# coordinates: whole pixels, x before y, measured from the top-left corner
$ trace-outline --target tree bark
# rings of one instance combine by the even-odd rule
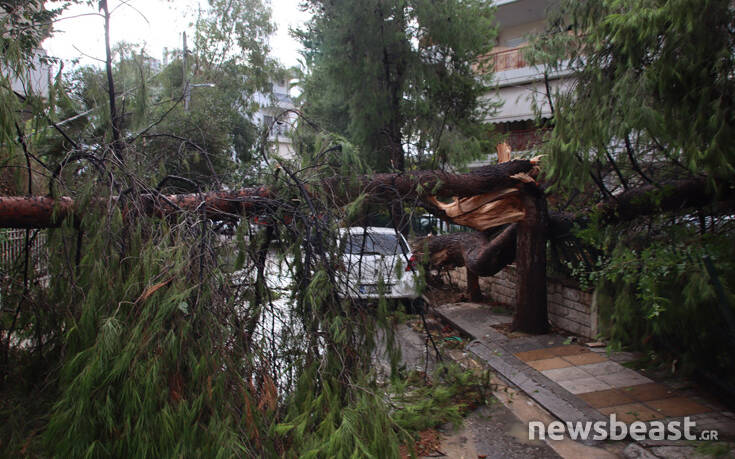
[[[721,197],[729,197],[733,195],[734,187],[732,183],[720,183],[714,184],[705,178],[694,178],[669,182],[657,187],[653,185],[648,185],[632,189],[598,204],[595,210],[599,212],[603,223],[613,223],[629,221],[641,216],[670,211],[675,211],[687,208],[700,207],[711,203]]]
[[[516,249],[516,265],[518,276],[517,304],[511,329],[532,334],[545,334],[549,329],[547,310],[546,267],[547,213],[546,202],[542,191],[535,186],[529,184],[523,194],[524,206],[526,210],[526,218],[518,223],[518,229]]]
[[[99,7],[103,13],[104,21],[105,43],[106,57],[105,62],[108,87],[109,108],[110,112],[113,141],[112,146],[113,150],[120,160],[122,160],[122,138],[120,124],[120,118],[116,106],[116,93],[114,83],[112,64],[112,55],[110,43],[110,18],[111,14],[108,7],[107,0],[100,0]]]
[[[433,197],[471,196],[522,183],[512,175],[530,172],[534,165],[531,161],[519,160],[494,166],[487,166],[469,174],[453,174],[441,171],[415,171],[397,174],[377,174],[357,177],[351,180],[344,177],[330,177],[311,186],[310,193],[320,195],[328,202],[338,205],[347,204],[364,192],[372,202],[390,203],[407,199],[418,202],[444,220],[453,221],[433,203]],[[144,194],[138,198],[143,211],[149,215],[162,216],[177,212],[197,209],[202,210],[208,218],[219,220],[238,217],[247,212],[269,212],[279,205],[270,189],[266,187],[253,187],[232,191],[221,191],[175,195]],[[73,199],[66,197],[56,198],[40,197],[0,197],[0,227],[11,228],[42,228],[58,226],[63,219],[81,210],[75,209]]]
[[[517,224],[512,224],[492,238],[483,232],[461,232],[429,237],[423,239],[414,244],[414,253],[420,255],[428,253],[431,266],[435,268],[444,267],[459,267],[466,266],[476,275],[484,277],[493,275],[515,260]]]
[[[735,206],[735,202],[732,198],[735,194],[735,184],[727,182],[708,183],[706,178],[695,178],[664,183],[659,187],[648,185],[629,190],[614,197],[608,198],[594,206],[579,213],[559,212],[549,213],[549,235],[553,238],[568,236],[575,225],[585,226],[589,223],[591,215],[598,213],[601,224],[614,224],[627,222],[640,217],[662,213],[680,211],[688,208],[697,209],[710,204],[717,203],[719,208],[714,211],[721,212],[731,211]]]
[[[352,180],[348,178],[336,176],[322,180],[319,184],[323,192],[329,193],[343,202],[348,202],[364,192],[372,199],[387,202],[397,198],[408,199],[434,196],[442,198],[463,197],[473,196],[519,185],[523,181],[518,178],[518,174],[528,174],[532,171],[537,162],[526,160],[516,160],[504,163],[486,166],[465,174],[457,174],[438,170],[426,171],[411,171],[403,173],[383,173],[359,176]]]
[[[479,283],[479,277],[473,272],[468,268],[466,268],[467,284],[469,297],[472,302],[482,302],[483,298]]]
[[[425,238],[414,245],[414,253],[420,254],[428,252],[431,267],[458,267],[465,266],[467,271],[468,294],[473,301],[482,301],[482,295],[479,285],[479,276],[492,276],[514,261],[515,253],[517,224],[512,224],[492,238],[482,232],[466,233],[455,233]]]
[[[140,197],[142,211],[147,214],[160,217],[182,211],[203,210],[206,216],[213,219],[239,218],[244,212],[268,209],[268,204],[273,203],[270,191],[262,186],[255,188],[247,188],[230,192],[216,192],[173,195],[157,195],[147,194]],[[0,197],[0,228],[41,228],[58,227],[64,219],[72,216],[81,210],[75,208],[74,201],[68,197],[55,198],[47,197]]]

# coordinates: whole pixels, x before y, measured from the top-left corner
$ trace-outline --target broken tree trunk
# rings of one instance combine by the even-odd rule
[[[414,251],[418,254],[428,253],[431,266],[435,268],[444,267],[460,267],[465,266],[478,276],[490,276],[495,274],[513,261],[515,257],[517,224],[511,224],[493,238],[482,232],[463,232],[427,237],[414,244]]]
[[[454,174],[442,171],[417,171],[395,174],[378,174],[353,178],[331,177],[303,187],[305,193],[337,206],[346,204],[362,195],[373,201],[392,205],[405,200],[424,207],[445,220],[481,230],[529,218],[524,206],[526,202],[525,189],[535,185],[536,161],[516,160],[481,168],[468,174]],[[112,202],[120,205],[124,215],[136,212],[161,217],[187,211],[194,211],[212,220],[235,219],[245,215],[249,216],[272,212],[287,202],[274,196],[275,192],[267,187],[255,187],[238,190],[177,195],[145,194],[133,199],[112,198]],[[76,208],[71,198],[31,197],[0,197],[0,227],[38,228],[58,226],[65,218],[77,217],[85,210]],[[461,243],[462,263],[469,269],[475,299],[479,292],[477,277],[494,274],[512,261],[515,255],[516,226],[511,225],[492,240],[484,233],[474,233]],[[437,198],[453,198],[453,203],[440,202]],[[97,200],[98,205],[107,204],[108,200]]]
[[[468,292],[473,301],[478,301],[480,293],[478,276],[492,276],[515,260],[518,274],[517,304],[513,324],[515,330],[535,334],[548,332],[546,285],[546,244],[548,221],[546,202],[543,192],[534,183],[525,184],[522,194],[525,217],[521,222],[509,226],[492,238],[483,232],[465,233],[457,233],[425,238],[417,243],[415,250],[419,253],[428,252],[431,267],[467,267]]]
[[[516,250],[516,238],[517,224],[512,224],[493,237],[481,232],[465,233],[455,233],[425,238],[415,245],[414,251],[419,254],[428,253],[430,265],[435,268],[446,267],[460,267],[465,266],[467,271],[468,293],[473,301],[482,301],[482,293],[479,286],[479,277],[492,276],[514,261]]]

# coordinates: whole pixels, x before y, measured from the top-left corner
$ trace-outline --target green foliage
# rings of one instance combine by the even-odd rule
[[[0,188],[3,194],[17,193],[19,189],[27,190],[27,174],[23,174],[26,184],[22,184],[19,167],[26,167],[25,160],[20,153],[21,147],[16,143],[19,131],[25,135],[25,126],[27,121],[45,110],[46,106],[44,98],[55,99],[55,83],[51,82],[50,94],[46,94],[43,85],[37,88],[37,78],[32,77],[34,71],[42,72],[45,65],[54,60],[39,52],[40,43],[50,34],[52,22],[72,1],[61,4],[50,4],[44,7],[46,2],[38,0],[13,0],[3,2],[0,18],[0,46],[3,52],[0,57],[0,125]]]
[[[448,423],[460,425],[463,414],[479,405],[490,403],[491,397],[490,371],[475,372],[463,369],[455,364],[439,365],[434,371],[434,376],[437,380],[434,384],[424,381],[421,374],[411,373],[403,380],[394,378],[391,390],[393,402],[397,408],[393,415],[397,425],[409,431],[416,432]]]
[[[605,254],[591,269],[579,272],[583,281],[596,286],[596,297],[602,334],[612,339],[615,344],[658,353],[666,360],[679,359],[679,369],[686,374],[701,368],[735,383],[735,359],[731,338],[734,330],[729,329],[726,315],[735,313],[735,297],[732,293],[735,285],[734,253],[731,234],[700,234],[692,228],[684,226],[662,226],[650,234],[627,237],[616,228],[606,228],[585,232],[586,242],[595,245]],[[703,264],[703,256],[712,257],[718,274],[717,281],[722,283],[726,292],[725,303],[716,293],[713,280]]]
[[[731,209],[712,204],[656,216],[657,204],[677,194],[676,181],[705,178],[713,186],[731,182],[735,174],[731,139],[735,121],[735,80],[731,77],[735,68],[733,3],[726,0],[636,0],[632,1],[598,0],[582,2],[562,1],[558,10],[550,16],[546,32],[537,37],[528,57],[535,64],[547,64],[549,70],[571,69],[574,83],[551,95],[555,109],[551,123],[553,128],[544,149],[544,171],[568,210],[588,211],[601,201],[614,202],[617,194],[649,187],[653,203],[648,211],[654,217],[641,217],[624,225],[603,226],[596,215],[577,235],[586,245],[571,266],[584,285],[595,286],[603,333],[619,344],[654,352],[671,361],[678,360],[685,373],[695,369],[712,372],[732,383],[735,358],[732,353],[731,333],[724,318],[733,304],[735,265],[731,264],[734,238]],[[719,299],[701,259],[705,254],[713,258],[729,301]]]
[[[555,95],[554,129],[546,148],[548,173],[568,187],[581,187],[595,163],[608,163],[612,157],[627,174],[635,177],[627,153],[643,164],[655,157],[658,161],[656,179],[671,177],[672,171],[702,173],[714,177],[730,177],[735,171],[731,141],[735,126],[735,82],[731,76],[735,68],[733,6],[728,0],[637,0],[633,1],[599,0],[580,2],[564,1],[550,21],[547,33],[538,38],[532,56],[534,61],[546,63],[556,68],[568,65],[573,69],[576,82],[572,90]],[[626,138],[629,143],[627,152],[621,147]],[[670,170],[661,170],[662,164],[668,164]]]
[[[342,138],[311,132],[313,149],[304,153],[306,168],[293,173],[285,161],[275,170],[244,170],[240,176],[230,173],[233,152],[244,162],[252,157],[256,136],[247,116],[253,111],[252,93],[263,90],[276,65],[267,58],[268,11],[260,0],[210,1],[211,10],[198,20],[195,59],[177,57],[159,73],[138,46],[126,44],[116,46],[112,78],[116,81],[123,140],[122,156],[111,155],[111,124],[106,75],[96,68],[79,69],[64,81],[59,78],[52,98],[34,101],[32,117],[15,126],[18,99],[7,94],[13,116],[2,120],[3,141],[18,157],[19,139],[28,139],[29,155],[52,176],[53,194],[73,197],[75,217],[48,231],[48,262],[4,268],[0,315],[0,444],[6,454],[63,457],[227,456],[302,457],[317,456],[396,457],[399,444],[409,442],[415,430],[457,418],[470,385],[475,392],[478,384],[467,374],[445,369],[430,387],[395,377],[387,387],[375,372],[373,357],[382,351],[395,370],[398,358],[389,303],[384,297],[374,305],[339,297],[335,267],[340,258],[333,201],[304,193],[304,183],[335,174],[351,177],[367,170],[358,147]],[[271,189],[266,220],[253,224],[239,215],[217,227],[198,210],[150,216],[151,202],[161,178],[174,175],[179,187],[197,189],[201,183],[233,188],[243,179],[257,180]],[[185,81],[217,84],[206,96],[193,93],[189,112],[182,105]],[[432,24],[439,44],[451,31]],[[61,123],[65,136],[49,126],[49,121]],[[342,149],[327,148],[338,140]]]
[[[398,457],[398,446],[402,444],[412,447],[414,436],[424,430],[448,423],[458,424],[466,410],[487,402],[490,393],[489,372],[480,374],[462,369],[455,365],[436,367],[434,374],[436,381],[427,380],[425,376],[416,372],[393,377],[388,384],[381,386],[366,379],[360,379],[354,383],[356,389],[348,394],[347,407],[340,402],[338,394],[342,391],[335,387],[325,388],[321,394],[316,395],[309,390],[303,392],[307,397],[296,399],[285,421],[275,426],[276,433],[287,435],[288,443],[293,447],[285,457]],[[314,378],[313,372],[307,371],[303,377]]]
[[[46,447],[56,455],[67,457],[135,456],[200,454],[209,456],[234,455],[243,447],[238,436],[236,407],[226,401],[224,381],[233,370],[223,372],[219,369],[230,359],[221,352],[213,352],[223,359],[205,357],[222,346],[213,336],[197,337],[196,329],[219,327],[212,315],[201,314],[209,294],[204,285],[199,288],[188,286],[186,269],[187,247],[164,227],[154,229],[162,232],[161,237],[173,239],[170,245],[147,244],[140,228],[132,228],[130,238],[132,256],[121,257],[109,248],[107,238],[89,221],[91,238],[86,241],[87,255],[82,258],[75,282],[86,293],[80,299],[64,284],[67,280],[56,275],[52,280],[50,301],[58,305],[68,305],[72,315],[65,317],[64,350],[58,384],[60,394],[51,413],[45,433]],[[193,298],[199,298],[190,311],[184,306]],[[113,271],[107,268],[111,264],[120,267]]]
[[[61,456],[171,456],[396,457],[399,445],[409,443],[418,430],[457,419],[465,406],[487,397],[483,379],[454,369],[438,370],[432,385],[426,386],[415,374],[403,379],[396,373],[386,386],[374,371],[374,357],[383,351],[395,369],[398,355],[393,336],[394,319],[384,297],[375,306],[338,297],[334,266],[340,258],[335,227],[302,217],[285,226],[283,216],[295,209],[275,209],[271,217],[279,234],[279,246],[272,248],[263,282],[257,271],[268,232],[258,225],[240,224],[235,238],[222,245],[196,212],[159,219],[105,205],[106,185],[93,181],[76,185],[81,221],[69,220],[49,233],[49,285],[44,287],[31,280],[30,296],[37,307],[26,307],[22,283],[3,300],[2,330],[9,330],[10,312],[21,306],[14,337],[29,348],[11,346],[9,373],[3,381],[1,412],[11,415],[0,429],[0,439],[8,451]],[[296,190],[274,174],[270,183],[275,198],[295,203]],[[329,202],[315,202],[317,212],[326,212]],[[272,285],[273,278],[290,279],[286,286]],[[24,406],[25,419],[10,413]],[[301,216],[313,214],[304,202]]]
[[[4,0],[2,6],[4,14],[0,18],[0,27],[4,32],[0,38],[0,45],[4,51],[3,58],[3,63],[7,65],[8,61],[14,60],[13,55],[17,53],[21,54],[26,60],[31,57],[33,52],[50,33],[52,21],[71,3],[78,3],[82,0],[70,1],[60,5],[47,5],[45,0]]]
[[[327,130],[343,135],[360,148],[369,165],[377,171],[402,170],[412,164],[437,166],[451,162],[461,163],[482,151],[487,132],[482,124],[491,105],[482,98],[489,90],[490,74],[478,74],[477,65],[494,44],[493,8],[485,1],[393,1],[371,0],[367,2],[338,1],[334,2],[310,1],[305,3],[314,17],[305,29],[297,32],[306,50],[304,54],[308,72],[303,82],[304,112]]]
[[[205,72],[198,72],[191,76],[192,83],[217,81],[216,87],[193,87],[188,111],[184,106],[185,89],[181,59],[175,59],[159,72],[155,72],[152,59],[134,46],[122,44],[115,49],[120,55],[112,72],[122,101],[119,107],[123,133],[133,145],[146,152],[148,167],[140,171],[154,181],[161,178],[151,173],[164,169],[170,174],[188,178],[203,185],[213,181],[222,181],[236,170],[236,160],[246,166],[252,162],[257,142],[257,129],[249,118],[257,108],[252,101],[253,86],[242,82],[242,74],[248,73],[231,62]],[[63,127],[71,138],[84,138],[99,146],[111,141],[111,121],[108,107],[107,80],[104,70],[94,67],[84,67],[75,70],[66,80],[71,93],[68,99],[60,103],[52,117],[57,121],[74,119]],[[70,145],[53,130],[45,129],[39,133],[37,144],[43,155],[53,158]]]

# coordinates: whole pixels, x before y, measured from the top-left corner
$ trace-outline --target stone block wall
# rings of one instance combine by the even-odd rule
[[[554,326],[585,337],[593,338],[598,334],[597,319],[597,313],[592,292],[583,291],[566,281],[549,278],[547,282],[547,303],[550,323]],[[510,265],[492,277],[480,277],[479,282],[481,291],[487,300],[514,307],[517,300],[517,273],[514,265]],[[466,275],[465,267],[450,271],[451,281],[461,288],[466,289],[467,282]]]

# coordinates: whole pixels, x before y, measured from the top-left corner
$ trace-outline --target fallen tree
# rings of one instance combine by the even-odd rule
[[[454,233],[424,238],[415,244],[415,250],[420,253],[427,253],[432,268],[453,268],[466,267],[468,292],[473,301],[481,299],[478,277],[492,276],[513,262],[518,262],[519,276],[534,266],[545,265],[545,260],[516,260],[516,253],[539,254],[546,251],[539,246],[534,248],[523,247],[523,244],[532,244],[569,237],[573,228],[586,226],[594,219],[603,224],[614,224],[627,222],[641,217],[691,209],[696,210],[712,203],[718,203],[723,209],[732,209],[733,184],[710,181],[705,176],[668,182],[658,186],[646,185],[620,193],[577,213],[551,212],[545,222],[544,211],[537,212],[536,220],[524,219],[526,223],[534,221],[536,226],[520,231],[523,222],[509,225],[501,232],[485,231]],[[538,286],[545,283],[535,278],[519,281],[519,294],[518,305],[542,303],[539,299],[531,300],[525,298],[528,294],[541,295],[541,290],[537,288],[529,290],[527,286]],[[529,188],[516,196],[533,201],[534,192]],[[544,317],[544,312],[538,309],[534,315],[528,316],[526,320],[532,321],[537,317]],[[534,203],[527,203],[520,208],[527,216]],[[525,234],[526,241],[519,240],[517,234]],[[528,234],[534,235],[538,239],[528,240]],[[521,313],[528,311],[529,307],[520,307]],[[505,218],[508,214],[500,215],[492,218]],[[536,203],[543,206],[542,200],[537,198]],[[537,324],[525,328],[541,327]],[[448,216],[456,218],[456,213]],[[534,271],[534,276],[541,276]]]
[[[419,253],[427,252],[432,267],[466,267],[471,298],[480,299],[478,277],[492,276],[515,260],[520,275],[517,315],[522,323],[515,323],[516,328],[531,332],[546,332],[545,257],[546,240],[569,232],[575,224],[585,225],[593,214],[606,223],[631,220],[639,216],[700,206],[715,200],[727,199],[732,186],[725,184],[714,186],[702,177],[668,183],[663,186],[643,186],[612,197],[579,214],[547,214],[544,193],[535,183],[537,160],[516,160],[483,167],[465,175],[440,171],[414,171],[405,173],[364,175],[348,179],[334,176],[312,183],[303,183],[304,197],[321,199],[336,206],[348,204],[361,196],[373,203],[412,202],[425,208],[443,220],[476,229],[477,232],[451,234],[428,238],[416,245]],[[122,206],[123,214],[134,207],[146,214],[159,217],[194,211],[212,220],[232,220],[245,216],[267,215],[277,209],[288,209],[288,202],[269,187],[259,186],[235,190],[169,195],[153,192],[138,195],[137,201],[113,196],[112,201]],[[28,228],[56,227],[66,218],[84,213],[70,197],[12,197],[0,197],[0,227]],[[504,225],[508,226],[500,232],[491,231]]]
[[[303,194],[296,199],[318,198],[335,206],[342,206],[363,196],[370,202],[387,203],[412,202],[425,208],[444,220],[484,231],[506,224],[519,222],[520,233],[530,240],[539,237],[528,232],[544,231],[545,204],[536,208],[538,201],[545,199],[534,183],[537,160],[516,160],[487,166],[465,174],[458,174],[442,171],[415,171],[404,173],[361,176],[346,180],[342,177],[330,177],[317,182],[299,184]],[[99,204],[111,203],[122,206],[123,215],[135,208],[146,214],[161,217],[187,211],[196,212],[212,220],[223,220],[268,214],[281,207],[288,214],[289,201],[270,188],[261,186],[231,191],[220,191],[171,195],[151,192],[139,195],[136,200],[114,197],[109,200],[98,200]],[[58,227],[64,219],[80,217],[85,211],[69,197],[1,197],[0,202],[0,227],[31,228]],[[447,246],[447,250],[460,251],[466,265],[474,276],[494,274],[516,258],[515,244],[517,228],[514,224],[493,241],[477,232],[475,244],[461,244],[461,248]],[[535,311],[545,311],[545,295],[518,305],[520,310],[526,307]],[[528,331],[545,331],[545,326],[526,327],[518,325]],[[529,264],[529,270],[545,271],[545,263],[536,267]],[[539,247],[526,245],[522,250],[539,250]],[[432,248],[429,253],[441,253],[444,249]],[[542,312],[541,322],[546,325],[546,313]],[[529,256],[525,259],[538,261],[538,256]],[[530,312],[528,316],[536,316],[537,312]],[[453,200],[449,203],[442,202],[448,198]],[[526,219],[527,211],[531,218]]]
[[[344,205],[365,194],[371,202],[383,202],[415,200],[441,218],[478,229],[486,229],[523,218],[523,211],[518,205],[519,188],[525,181],[532,180],[528,174],[534,170],[536,161],[518,160],[496,165],[487,166],[466,174],[457,174],[441,171],[415,171],[404,173],[368,175],[346,180],[342,177],[331,177],[312,184],[304,184],[304,188],[312,195],[321,197],[338,206]],[[149,215],[162,216],[181,211],[199,211],[214,221],[256,214],[282,204],[268,187],[261,186],[229,191],[218,191],[172,195],[152,193],[140,194],[137,203],[125,203],[123,198],[113,197],[113,201],[129,206],[136,206]],[[77,208],[73,199],[68,197],[31,196],[0,197],[0,228],[45,228],[58,226],[62,220],[84,210]],[[509,217],[503,216],[499,219],[488,219],[487,214],[497,214],[500,207],[504,209],[514,208]],[[445,205],[436,198],[456,197],[454,204]]]

